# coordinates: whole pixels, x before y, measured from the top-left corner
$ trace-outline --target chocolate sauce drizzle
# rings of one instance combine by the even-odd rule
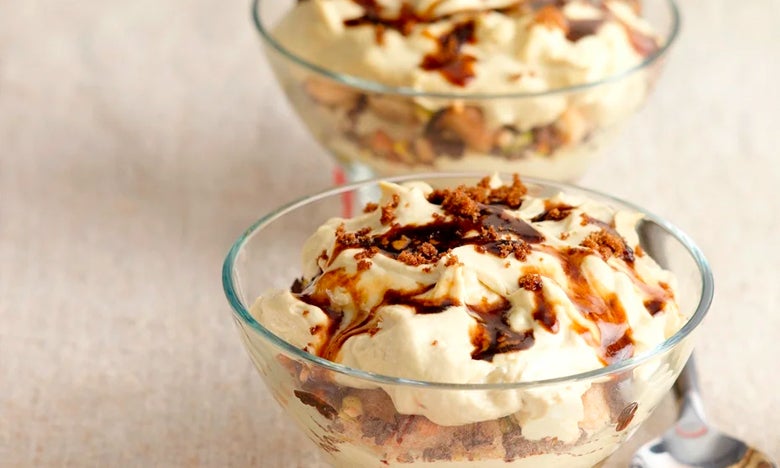
[[[394,226],[383,234],[375,236],[363,236],[354,243],[337,243],[330,259],[334,259],[344,250],[350,248],[373,249],[396,260],[403,251],[413,250],[426,243],[430,243],[441,253],[466,245],[485,246],[485,250],[500,256],[495,244],[502,241],[497,235],[504,234],[512,237],[503,242],[523,242],[531,244],[544,241],[545,237],[525,221],[506,212],[508,206],[500,204],[479,204],[480,214],[478,220],[462,217],[451,219],[442,218],[425,225]]]
[[[424,56],[419,66],[425,71],[437,71],[448,81],[454,85],[464,87],[475,75],[476,57],[462,52],[462,45],[476,43],[476,21],[472,18],[454,25],[451,30],[436,38],[436,50]],[[437,1],[423,12],[419,12],[409,3],[403,1],[395,18],[382,13],[384,8],[375,0],[352,0],[364,10],[362,16],[342,21],[347,28],[368,25],[374,28],[376,42],[380,45],[384,45],[384,36],[386,29],[394,30],[403,36],[409,36],[417,24],[430,24],[450,18],[452,14],[437,16],[433,14]],[[585,37],[596,34],[601,26],[613,15],[603,3],[597,2],[603,14],[600,18],[572,19],[565,18],[561,11],[566,2],[558,0],[552,1],[532,1],[526,6],[535,12],[550,7],[561,20],[567,39],[574,43]],[[621,22],[625,28],[629,41],[636,51],[643,56],[649,55],[658,49],[655,39],[640,32]],[[508,8],[496,8],[488,10],[511,15],[518,11],[526,11],[526,8],[520,8],[523,2]]]
[[[599,330],[600,338],[598,344],[600,348],[600,358],[606,365],[630,357],[633,353],[633,342],[625,311],[615,294],[610,294],[606,299],[592,293],[592,289],[587,278],[583,275],[582,264],[586,257],[592,255],[592,250],[580,248],[573,248],[563,251],[545,247],[545,252],[558,257],[569,280],[569,299],[586,319],[596,324]],[[584,327],[580,332],[590,335]],[[588,335],[586,338],[593,340],[596,338]]]
[[[541,244],[546,238],[530,224],[507,211],[511,208],[501,202],[512,199],[512,207],[520,204],[516,197],[496,198],[484,197],[489,203],[478,203],[465,192],[430,194],[429,201],[440,205],[449,216],[437,216],[429,224],[404,226],[391,222],[390,230],[373,236],[367,228],[352,234],[337,230],[335,249],[327,261],[331,262],[347,249],[361,249],[355,257],[367,262],[377,254],[407,262],[403,255],[414,251],[419,257],[414,265],[428,264],[430,268],[455,248],[470,245],[480,251],[503,258],[512,253],[524,257],[528,251],[533,250],[557,257],[568,279],[569,299],[584,317],[598,328],[598,336],[592,336],[588,328],[574,324],[575,331],[598,348],[601,360],[608,365],[633,355],[634,343],[623,305],[614,293],[604,297],[594,294],[582,266],[585,259],[594,254],[593,249],[582,247],[562,249]],[[337,361],[339,352],[346,340],[355,335],[377,333],[381,319],[376,310],[387,305],[406,305],[419,314],[439,314],[451,306],[465,306],[477,323],[471,333],[473,359],[492,361],[494,355],[531,348],[535,342],[533,330],[516,331],[510,327],[507,315],[512,306],[505,298],[495,303],[463,304],[452,298],[421,298],[435,286],[427,285],[409,290],[387,290],[379,303],[367,308],[362,306],[366,301],[358,284],[360,272],[349,274],[342,268],[323,272],[307,284],[297,279],[292,288],[292,293],[303,302],[320,308],[330,318],[327,330],[314,327],[312,334],[325,333],[325,343],[318,352],[324,358]],[[649,314],[657,314],[673,295],[666,285],[654,286],[642,282],[634,270],[634,253],[611,224],[583,215],[582,224],[594,224],[618,238],[616,256],[624,260],[625,270],[636,284],[650,297],[644,302]],[[560,327],[553,305],[545,300],[538,273],[535,280],[520,284],[534,293],[536,305],[531,317],[551,333],[557,333]],[[348,323],[344,323],[345,310],[333,305],[328,292],[339,288],[352,295],[350,303],[353,309]],[[546,206],[546,211],[535,218],[540,220],[569,216],[571,207],[559,204]]]
[[[471,355],[473,359],[490,361],[491,363],[496,354],[500,354],[528,349],[533,345],[535,341],[532,328],[518,333],[509,326],[507,315],[512,306],[506,299],[492,304],[485,301],[478,305],[468,305],[468,310],[480,325],[472,329],[471,338],[474,349]]]
[[[398,17],[394,18],[388,18],[381,15],[383,7],[374,0],[352,0],[364,9],[364,14],[360,17],[343,21],[346,27],[352,27],[364,25],[372,25],[375,29],[375,37],[378,44],[384,44],[384,33],[386,29],[392,29],[397,31],[404,36],[410,34],[413,28],[418,23],[431,21],[424,15],[418,15],[412,6],[405,2],[401,5]]]
[[[472,55],[463,53],[461,49],[464,44],[472,44],[476,42],[476,23],[472,18],[464,22],[456,24],[450,31],[437,38],[437,50],[425,56],[419,66],[425,71],[437,71],[450,82],[458,86],[465,86],[475,75],[474,67],[477,59]]]

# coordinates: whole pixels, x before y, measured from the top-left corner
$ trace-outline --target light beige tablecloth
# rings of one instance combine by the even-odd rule
[[[0,0],[0,466],[318,466],[316,450],[287,422],[252,369],[234,331],[220,285],[220,264],[231,242],[254,218],[283,201],[328,186],[332,163],[303,131],[273,82],[249,19],[247,1],[190,0],[80,1]],[[777,148],[780,70],[780,4],[777,0],[715,1],[683,0],[684,32],[655,95],[604,159],[582,181],[641,204],[679,224],[695,238],[711,260],[717,280],[716,302],[698,337],[701,378],[709,413],[717,424],[780,457],[780,366],[780,273],[780,162]]]

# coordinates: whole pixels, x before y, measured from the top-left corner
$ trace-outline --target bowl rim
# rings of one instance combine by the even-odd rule
[[[263,23],[259,9],[262,0],[252,0],[251,15],[256,29],[266,44],[286,58],[316,74],[320,75],[350,87],[358,89],[364,92],[420,98],[485,100],[540,97],[564,94],[592,89],[603,85],[620,81],[625,78],[650,66],[668,54],[669,50],[679,36],[681,24],[681,17],[679,8],[675,0],[656,0],[664,2],[669,10],[671,18],[671,25],[669,33],[664,42],[657,50],[647,56],[639,63],[629,68],[601,79],[569,86],[534,92],[475,93],[463,91],[443,92],[430,92],[418,90],[407,86],[389,86],[382,83],[348,74],[340,73],[315,64],[294,53],[274,38],[272,32]]]
[[[348,184],[302,197],[283,205],[260,218],[244,231],[231,247],[223,263],[222,274],[223,290],[237,320],[252,328],[273,345],[298,358],[337,373],[379,384],[384,384],[455,390],[497,390],[518,389],[563,383],[570,383],[602,377],[635,367],[672,349],[695,330],[705,317],[710,307],[714,292],[714,280],[709,263],[699,248],[690,237],[673,224],[636,205],[605,193],[571,184],[530,177],[522,177],[523,183],[561,190],[572,190],[598,197],[607,202],[642,213],[646,219],[655,223],[684,246],[697,264],[702,284],[701,296],[694,312],[685,324],[673,335],[652,349],[622,361],[589,371],[544,380],[492,383],[467,383],[433,382],[389,376],[354,368],[319,357],[294,346],[276,335],[256,321],[239,297],[233,275],[233,267],[243,247],[253,235],[288,213],[313,202],[363,188],[376,185],[381,181],[399,183],[419,180],[453,178],[482,178],[486,174],[482,172],[437,172],[410,174],[393,177],[372,179]],[[499,174],[503,180],[507,180],[508,174]]]

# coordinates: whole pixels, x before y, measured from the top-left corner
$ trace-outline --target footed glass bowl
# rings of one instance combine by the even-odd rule
[[[642,16],[658,34],[658,44],[647,45],[647,37],[635,41],[645,44],[641,63],[594,81],[586,81],[570,86],[531,92],[498,92],[492,93],[461,91],[431,93],[408,87],[396,87],[331,70],[315,64],[296,54],[278,36],[274,28],[288,12],[299,3],[295,0],[254,0],[253,16],[274,73],[292,106],[316,139],[336,158],[352,181],[381,176],[389,176],[415,172],[454,171],[518,172],[524,175],[562,181],[577,181],[630,116],[644,103],[661,71],[666,56],[678,33],[679,13],[673,0],[646,0],[642,2]],[[489,116],[515,116],[497,121]],[[301,25],[302,30],[314,25]]]
[[[285,205],[251,225],[231,248],[223,266],[223,286],[244,345],[273,396],[296,424],[322,449],[323,456],[336,467],[378,467],[428,463],[437,467],[591,467],[608,457],[646,420],[671,386],[692,352],[692,336],[707,312],[714,292],[711,271],[701,252],[686,235],[667,222],[647,212],[638,227],[641,247],[664,267],[677,275],[680,310],[690,318],[678,332],[649,352],[589,372],[542,381],[486,384],[455,384],[415,381],[370,373],[322,359],[297,348],[271,333],[250,314],[249,309],[256,298],[271,289],[288,288],[300,274],[300,251],[305,239],[330,217],[346,215],[342,201],[346,197],[368,199],[377,191],[377,181],[366,181],[331,190]],[[518,422],[529,408],[513,409],[497,418],[452,426],[437,425],[422,415],[399,413],[390,395],[421,401],[452,402],[452,411],[469,412],[469,406],[489,402],[550,399],[549,410],[534,416],[537,424],[533,437]],[[609,196],[560,183],[525,179],[531,194],[550,195],[562,191],[642,212],[639,208]],[[429,174],[399,177],[392,181],[421,180],[438,187],[477,182],[483,174]],[[566,442],[540,434],[540,427],[554,427],[564,421],[574,422],[578,436]],[[559,397],[575,394],[574,406],[555,403]]]

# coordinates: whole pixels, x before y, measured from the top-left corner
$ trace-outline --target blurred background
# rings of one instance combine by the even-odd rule
[[[273,80],[251,21],[248,1],[181,0],[85,1],[0,0],[0,466],[317,466],[316,449],[289,425],[254,373],[233,328],[220,285],[220,264],[230,244],[253,220],[280,203],[331,185],[332,161],[304,130]],[[655,93],[581,184],[611,193],[644,206],[678,224],[696,240],[712,262],[717,286],[714,306],[699,335],[699,361],[703,391],[714,422],[780,458],[780,377],[777,371],[780,289],[779,211],[780,160],[775,139],[780,77],[780,0],[680,0],[684,27]]]

